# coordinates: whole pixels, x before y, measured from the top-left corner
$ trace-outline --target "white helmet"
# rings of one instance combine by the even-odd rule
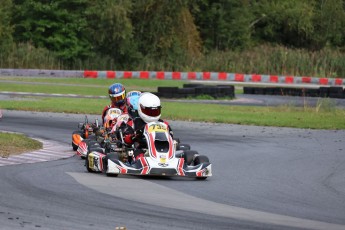
[[[145,92],[140,95],[138,103],[138,113],[139,115],[146,123],[158,121],[161,115],[161,106],[160,99],[155,95],[151,93],[147,92]]]

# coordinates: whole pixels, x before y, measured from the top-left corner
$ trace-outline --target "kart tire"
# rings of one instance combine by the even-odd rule
[[[197,165],[203,163],[207,163],[209,162],[209,158],[207,156],[203,155],[198,155],[200,156],[196,156],[194,160],[194,165]]]
[[[196,156],[194,161],[194,165],[197,165],[203,163],[207,163],[209,162],[209,158],[207,156],[203,155],[198,155],[200,156]],[[198,177],[195,179],[200,180],[205,180],[208,178],[206,177]]]
[[[190,150],[191,148],[192,147],[188,144],[179,143],[177,146],[176,150]]]
[[[93,140],[89,140],[86,142],[88,147],[88,152],[96,151],[99,152],[104,153],[104,152],[100,145],[97,141]]]
[[[196,151],[191,150],[188,150],[184,151],[183,157],[185,161],[185,162],[187,165],[191,165],[192,164],[194,159],[197,154],[198,156],[198,152]]]
[[[89,154],[90,152],[94,152],[103,153],[104,155],[104,149],[100,147],[93,147],[89,148],[89,152],[88,150]]]
[[[108,159],[113,160],[119,160],[119,156],[118,153],[110,152],[112,153],[108,153],[105,160],[107,161]],[[106,173],[106,176],[109,177],[117,177],[118,175],[119,174],[110,173]]]
[[[78,147],[78,145],[75,145],[72,141],[72,145],[73,151],[77,151]]]

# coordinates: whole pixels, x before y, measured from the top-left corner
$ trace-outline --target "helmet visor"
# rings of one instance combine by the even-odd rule
[[[142,113],[148,116],[152,117],[156,117],[160,115],[161,113],[161,106],[155,107],[145,107],[142,105],[140,105],[140,106]]]
[[[124,100],[125,96],[124,92],[123,94],[116,96],[114,95],[116,94],[109,94],[109,96],[112,102],[118,102]]]

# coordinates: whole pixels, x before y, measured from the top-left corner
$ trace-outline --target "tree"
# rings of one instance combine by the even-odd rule
[[[255,19],[251,12],[249,1],[243,0],[240,1],[236,0],[205,0],[197,2],[199,10],[194,11],[193,14],[195,16],[197,25],[200,30],[201,36],[206,50],[230,50],[240,48],[240,49],[248,47],[250,45],[252,26],[252,24]]]
[[[123,0],[119,1],[107,0],[90,0],[90,4],[87,11],[88,25],[88,39],[93,46],[95,52],[108,56],[113,59],[118,68],[123,68],[129,64],[133,64],[133,62],[137,62],[140,57],[140,53],[137,50],[137,44],[133,36],[133,28],[131,20],[132,3],[131,0]]]
[[[314,11],[313,0],[261,0],[253,2],[254,13],[256,17],[265,16],[255,25],[255,36],[259,42],[265,41],[273,43],[283,44],[289,46],[302,47],[306,45],[308,39],[311,38],[314,32],[313,19],[315,14]]]
[[[345,45],[345,1],[341,0],[317,0],[315,6],[315,16],[314,18],[315,32],[311,41],[313,47],[311,48],[316,48],[320,49],[328,44],[335,46],[340,46]]]
[[[11,43],[12,45],[12,35],[13,29],[10,23],[11,19],[11,14],[12,0],[2,0],[0,6],[0,51],[3,55],[5,53],[9,50]]]
[[[30,42],[37,47],[44,47],[52,51],[55,51],[60,58],[64,60],[71,61],[79,58],[83,58],[88,56],[90,52],[90,45],[85,38],[86,19],[83,13],[87,5],[87,0],[61,0],[57,1],[51,0],[14,0],[14,14],[12,23],[15,27],[14,36],[17,42]]]
[[[135,38],[138,42],[140,52],[145,56],[158,60],[165,60],[168,62],[173,62],[179,59],[196,57],[201,55],[201,43],[199,33],[194,23],[194,19],[189,10],[189,1],[183,0],[166,1],[164,0],[137,0],[134,9],[133,7],[132,19],[135,30]]]

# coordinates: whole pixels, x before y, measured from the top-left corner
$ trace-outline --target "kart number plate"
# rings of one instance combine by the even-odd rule
[[[167,126],[162,124],[152,124],[151,126],[150,124],[148,131],[149,133],[156,132],[166,132],[167,130]]]

